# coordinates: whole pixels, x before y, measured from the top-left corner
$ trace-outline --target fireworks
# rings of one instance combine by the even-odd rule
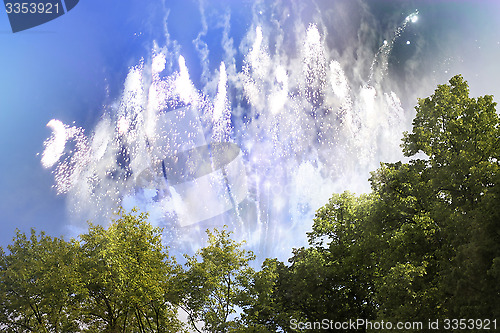
[[[276,255],[296,232],[304,234],[311,224],[314,211],[327,201],[331,193],[349,188],[356,190],[366,190],[366,183],[357,187],[352,178],[362,172],[366,180],[369,170],[375,168],[380,160],[397,151],[399,138],[406,125],[399,100],[395,92],[382,90],[380,82],[387,68],[387,55],[407,23],[416,21],[416,14],[411,14],[396,31],[392,41],[385,41],[374,58],[366,81],[360,81],[359,75],[346,75],[355,72],[333,56],[317,26],[312,24],[296,32],[297,48],[294,53],[284,49],[271,53],[270,33],[280,33],[259,25],[250,30],[242,68],[237,72],[223,61],[211,81],[218,81],[215,96],[207,94],[208,89],[194,87],[184,58],[179,54],[176,71],[165,73],[168,49],[154,49],[149,65],[143,61],[129,70],[120,100],[112,106],[93,130],[85,132],[82,128],[68,126],[57,120],[48,122],[53,134],[45,143],[42,165],[47,168],[55,166],[55,187],[59,193],[66,193],[76,220],[104,221],[120,205],[130,208],[136,206],[151,213],[153,223],[166,227],[166,241],[175,246],[190,244],[196,248],[200,241],[200,225],[230,225],[237,237],[246,239],[253,248],[265,255]]]

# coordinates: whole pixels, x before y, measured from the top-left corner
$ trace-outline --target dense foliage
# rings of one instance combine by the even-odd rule
[[[18,232],[6,254],[0,247],[0,328],[6,332],[181,332],[189,329],[199,332],[292,332],[301,330],[292,322],[341,322],[361,318],[374,321],[405,322],[452,318],[500,320],[500,120],[491,96],[470,98],[467,83],[459,76],[454,76],[447,85],[440,85],[431,97],[419,100],[411,134],[405,132],[402,147],[409,162],[385,163],[370,176],[372,192],[358,197],[350,193],[334,194],[327,204],[317,211],[307,248],[294,249],[288,265],[276,259],[266,259],[259,272],[250,268],[255,255],[233,240],[227,229],[208,231],[208,244],[193,256],[187,256],[184,267],[176,263],[161,242],[161,230],[147,223],[147,215],[121,212],[108,228],[90,225],[88,232],[69,242],[33,232],[29,237]],[[367,327],[358,327],[358,331],[370,331]],[[180,311],[188,320],[180,321]]]

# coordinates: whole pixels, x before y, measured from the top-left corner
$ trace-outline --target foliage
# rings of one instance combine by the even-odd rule
[[[479,98],[470,98],[467,83],[458,75],[450,79],[450,85],[440,85],[431,97],[419,101],[412,134],[406,133],[403,142],[403,150],[407,156],[413,156],[418,152],[423,152],[428,158],[422,162],[429,179],[429,187],[436,203],[429,211],[429,215],[433,216],[443,235],[441,247],[441,277],[440,286],[446,293],[446,301],[444,305],[450,315],[456,318],[490,316],[497,317],[500,313],[500,289],[495,279],[496,273],[495,263],[500,259],[499,177],[500,141],[500,119],[496,111],[492,96],[487,95]]]
[[[266,259],[257,273],[249,265],[256,256],[233,239],[227,229],[207,231],[208,243],[193,256],[186,256],[185,269],[177,264],[161,241],[162,230],[149,225],[146,214],[120,212],[107,229],[90,224],[88,232],[69,242],[32,231],[29,237],[18,231],[6,254],[0,247],[0,329],[6,332],[183,332],[188,324],[198,332],[295,332],[290,321],[317,322],[324,319],[341,322],[357,318],[385,322],[427,321],[444,318],[500,318],[500,120],[491,96],[470,98],[467,83],[460,76],[454,76],[447,85],[440,85],[430,97],[419,100],[411,134],[405,132],[402,147],[408,162],[384,163],[371,174],[372,193],[359,196],[350,193],[334,194],[327,204],[317,211],[312,230],[307,234],[309,246],[293,250],[288,265],[276,259]],[[189,323],[181,323],[178,314],[179,307],[187,313]]]
[[[126,331],[126,327],[133,327],[133,332],[171,332],[180,330],[182,325],[177,319],[174,305],[178,302],[179,290],[173,279],[179,269],[174,259],[169,257],[167,251],[161,243],[161,229],[152,227],[147,221],[147,214],[132,215],[120,211],[120,217],[111,224],[107,230],[99,226],[90,225],[88,233],[80,236],[82,240],[80,268],[87,292],[84,304],[85,322],[91,330],[111,332]]]
[[[0,249],[0,323],[4,325],[3,330],[7,332],[78,332],[78,319],[75,313],[79,303],[78,295],[82,288],[78,274],[74,266],[78,245],[75,241],[67,242],[62,239],[52,238],[42,232],[38,236],[32,228],[30,238],[18,231],[12,245],[8,245],[9,255]]]
[[[491,96],[469,98],[467,83],[459,76],[454,76],[448,85],[440,85],[431,97],[419,100],[412,133],[405,133],[402,146],[404,154],[410,158],[408,162],[384,163],[371,176],[372,193],[357,197],[349,193],[335,194],[326,205],[317,211],[312,230],[308,235],[310,248],[294,249],[290,267],[276,261],[266,261],[255,277],[253,286],[254,298],[245,309],[247,325],[260,325],[268,331],[292,331],[289,324],[291,318],[304,322],[320,321],[325,318],[337,321],[359,318],[396,322],[412,320],[426,323],[429,319],[450,318],[498,318],[500,311],[500,288],[497,281],[500,276],[500,241],[499,184],[500,122]]]
[[[187,261],[186,265],[187,269],[183,275],[183,286],[185,294],[182,304],[183,309],[188,313],[192,328],[199,332],[202,331],[194,324],[201,321],[204,326],[202,330],[210,332],[228,332],[230,328],[238,326],[235,320],[230,319],[232,315],[236,314],[237,307],[242,300],[244,291],[248,288],[254,272],[249,263],[256,258],[252,252],[242,249],[243,243],[238,243],[230,238],[230,233],[225,228],[221,230],[207,231],[209,245],[199,250],[195,256],[186,256]]]
[[[284,327],[289,326],[290,315],[288,313],[285,302],[283,282],[287,280],[288,270],[285,264],[275,259],[268,259],[263,262],[261,271],[256,272],[247,291],[244,295],[242,304],[243,312],[241,320],[242,325],[247,329],[240,332],[274,332],[283,331]]]
[[[410,162],[383,163],[370,179],[372,186],[372,194],[357,198],[348,193],[333,196],[329,203],[318,211],[309,238],[312,248],[296,251],[292,259],[293,267],[300,261],[308,268],[297,271],[296,276],[306,276],[311,281],[307,295],[313,295],[318,304],[307,303],[307,296],[300,293],[296,298],[303,303],[302,316],[311,320],[320,316],[349,319],[354,315],[369,318],[374,315],[377,320],[404,321],[410,319],[424,322],[431,318],[497,318],[500,312],[500,289],[497,282],[500,257],[499,178],[500,122],[491,96],[469,98],[467,83],[459,76],[454,76],[448,85],[440,85],[431,97],[419,100],[412,133],[405,133],[402,148]],[[322,300],[327,299],[337,305],[323,313],[313,313],[316,305],[321,304],[320,309],[328,308],[329,302]],[[325,284],[324,276],[329,276],[330,286],[318,295],[316,289]],[[345,291],[345,298],[330,298],[333,292]]]
[[[112,222],[108,229],[98,226],[90,225],[88,233],[80,236],[81,243],[75,240],[67,242],[61,239],[48,237],[42,232],[38,237],[33,230],[30,238],[18,232],[13,244],[8,246],[9,255],[0,250],[0,326],[8,332],[179,332],[183,330],[182,324],[177,317],[176,308],[180,295],[179,286],[174,278],[179,269],[161,242],[161,229],[152,227],[146,220],[147,214],[127,214],[121,211],[118,219]]]

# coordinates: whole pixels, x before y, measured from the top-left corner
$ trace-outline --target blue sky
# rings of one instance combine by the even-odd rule
[[[26,233],[31,228],[46,231],[53,236],[65,234],[70,220],[65,196],[55,194],[53,173],[40,165],[40,155],[44,149],[43,142],[52,134],[46,125],[51,119],[58,119],[67,124],[75,124],[90,133],[107,107],[119,98],[129,68],[138,64],[141,58],[150,58],[154,39],[160,46],[166,43],[164,25],[166,21],[171,44],[184,56],[193,82],[198,89],[202,89],[200,78],[203,68],[195,41],[198,36],[210,49],[208,69],[216,73],[225,56],[221,41],[224,28],[220,20],[226,13],[231,13],[230,34],[236,51],[244,49],[243,41],[255,20],[272,22],[277,19],[271,15],[254,19],[259,7],[255,1],[204,1],[201,6],[197,1],[177,1],[101,0],[82,0],[73,10],[59,18],[41,26],[15,34],[11,33],[6,12],[0,12],[0,247],[10,242],[17,228]],[[498,82],[500,75],[500,6],[498,1],[367,1],[374,45],[379,45],[395,25],[415,9],[419,9],[419,21],[407,28],[395,45],[390,60],[388,72],[408,114],[417,97],[423,97],[433,91],[436,83],[443,83],[454,74],[462,73],[470,83],[472,94],[495,94],[498,101],[500,94]],[[318,1],[315,6],[326,10],[320,29],[326,29],[332,37],[327,43],[340,45],[356,34],[346,28],[363,18],[339,15],[332,18],[326,17],[329,9],[350,7],[337,5],[347,1]],[[314,10],[312,14],[305,10],[301,19],[306,26],[315,20]],[[243,56],[237,52],[235,59],[236,69],[241,69]],[[208,31],[199,35],[203,30],[202,17],[206,20]],[[341,54],[340,46],[333,45],[332,49]],[[262,9],[268,5],[263,1]]]
[[[42,26],[15,34],[11,33],[7,17],[3,9],[0,15],[0,59],[3,66],[0,76],[0,128],[1,136],[0,153],[2,157],[0,199],[2,237],[0,243],[5,244],[14,234],[15,227],[25,231],[32,227],[52,233],[60,232],[60,227],[65,219],[64,197],[57,197],[51,187],[54,181],[50,172],[41,168],[37,154],[43,151],[43,142],[51,133],[44,125],[54,117],[70,123],[74,121],[86,125],[92,124],[101,112],[106,98],[105,88],[107,81],[122,81],[134,53],[140,46],[140,42],[133,40],[133,33],[137,26],[128,22],[133,20],[134,6],[117,6],[110,2],[82,1],[73,11]]]

